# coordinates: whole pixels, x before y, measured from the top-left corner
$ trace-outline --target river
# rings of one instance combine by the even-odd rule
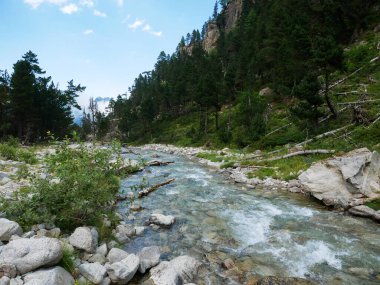
[[[125,214],[126,222],[142,226],[152,213],[159,213],[176,216],[176,223],[169,229],[155,230],[148,226],[144,235],[136,238],[126,245],[125,250],[131,253],[137,253],[142,247],[156,245],[160,246],[163,252],[162,259],[168,259],[185,254],[195,257],[206,265],[197,284],[241,284],[252,276],[290,276],[307,278],[321,284],[379,284],[380,280],[374,276],[380,272],[380,228],[378,224],[369,220],[347,216],[327,210],[318,203],[300,195],[276,191],[269,189],[246,189],[241,185],[230,182],[221,174],[184,157],[158,153],[160,161],[176,161],[172,165],[157,167],[148,167],[142,172],[133,175],[122,181],[121,191],[127,193],[142,184],[154,185],[172,178],[177,179],[174,183],[159,189],[139,201],[145,210],[137,213],[129,213],[128,205],[120,204],[120,211]],[[232,258],[240,272],[226,271],[215,261]],[[153,160],[156,152],[143,150],[140,155],[128,154],[127,158]]]

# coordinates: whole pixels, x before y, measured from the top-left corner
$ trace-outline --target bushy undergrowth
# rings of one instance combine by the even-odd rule
[[[13,140],[9,140],[9,141],[2,143],[0,143],[0,159],[12,160],[17,161],[23,162],[31,164],[36,164],[37,160],[33,152],[30,150],[22,148],[18,143]]]
[[[118,171],[121,165],[121,156],[117,155],[118,159],[114,160],[115,152],[121,153],[117,147],[110,149],[89,149],[84,146],[74,149],[65,143],[59,148],[55,154],[46,158],[47,171],[52,175],[45,179],[36,178],[30,187],[24,188],[17,193],[12,201],[3,201],[2,205],[9,218],[16,220],[23,226],[28,226],[38,223],[53,223],[64,231],[68,231],[82,225],[96,226],[101,224],[104,217],[112,214],[112,204],[119,187]]]

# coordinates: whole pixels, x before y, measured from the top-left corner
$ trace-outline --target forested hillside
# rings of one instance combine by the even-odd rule
[[[350,123],[370,125],[380,114],[376,103],[379,97],[380,70],[378,62],[380,34],[379,5],[378,1],[344,0],[314,1],[292,0],[230,0],[217,3],[212,17],[204,24],[202,31],[195,30],[181,39],[175,52],[171,55],[161,52],[153,70],[139,74],[131,88],[129,97],[121,96],[111,102],[109,118],[118,128],[125,140],[131,142],[158,142],[177,143],[185,145],[210,143],[215,146],[230,145],[240,147],[254,144],[264,147],[301,141],[310,136]],[[371,103],[353,104],[348,103],[372,100]],[[339,84],[334,83],[349,76]]]

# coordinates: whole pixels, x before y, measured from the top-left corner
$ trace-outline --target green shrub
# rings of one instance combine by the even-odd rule
[[[37,160],[33,152],[27,149],[21,148],[17,143],[16,145],[14,141],[10,141],[5,143],[0,144],[0,158],[8,160],[11,160],[25,162],[30,164],[34,164],[38,161]]]
[[[17,220],[22,226],[29,226],[33,224],[50,222],[53,223],[65,231],[69,231],[79,226],[84,225],[94,226],[99,225],[104,217],[112,213],[112,204],[119,187],[119,178],[116,176],[121,164],[121,160],[117,159],[115,163],[110,163],[111,159],[114,158],[114,151],[110,150],[88,149],[83,146],[77,149],[71,149],[65,144],[58,149],[56,154],[49,156],[46,160],[47,168],[48,172],[52,174],[50,178],[44,179],[36,178],[30,187],[27,187],[16,193],[14,201],[2,201],[2,205],[10,218]],[[118,154],[117,158],[122,158]]]

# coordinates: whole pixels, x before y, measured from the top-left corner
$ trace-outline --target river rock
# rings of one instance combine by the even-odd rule
[[[17,276],[17,269],[15,265],[13,264],[3,264],[1,265],[0,266],[0,277],[4,277],[3,276],[10,278],[13,278]]]
[[[164,262],[161,262],[155,267],[150,270],[150,279],[143,284],[145,285],[176,285],[180,284],[180,279],[179,275],[171,264],[167,261],[162,261]]]
[[[81,264],[78,268],[80,272],[84,277],[90,281],[95,284],[100,284],[105,276],[106,274],[106,268],[99,263],[98,262],[94,263]]]
[[[24,277],[24,285],[53,285],[51,284],[58,285],[74,285],[74,280],[72,276],[66,270],[61,267],[57,266],[57,267],[46,269],[39,270],[28,274]]]
[[[5,276],[4,276],[0,278],[0,285],[9,285],[10,283],[10,278]]]
[[[371,152],[365,148],[352,151],[341,157],[337,157],[313,164],[310,168],[299,176],[299,180],[304,190],[324,203],[329,206],[335,206],[341,208],[347,208],[365,203],[367,198],[373,199],[380,198],[380,155],[376,152]]]
[[[98,235],[95,229],[91,229],[87,227],[78,227],[74,232],[69,238],[69,241],[71,245],[72,245],[76,248],[84,250],[90,253],[96,252],[95,251],[98,241]]]
[[[109,252],[107,256],[107,259],[111,265],[112,264],[118,262],[126,258],[129,254],[123,250],[122,250],[118,248],[112,248]]]
[[[139,272],[141,273],[145,273],[147,269],[149,269],[155,266],[159,263],[161,254],[160,252],[160,248],[156,246],[151,246],[153,247],[145,247],[139,252],[138,256],[140,260],[139,268]]]
[[[181,280],[185,283],[191,283],[196,275],[200,266],[201,266],[201,263],[194,258],[186,255],[182,256],[180,256],[170,261],[171,264],[179,275]]]
[[[20,236],[23,234],[23,230],[22,229],[19,225],[18,223],[14,222],[4,218],[0,218],[0,241],[9,241],[12,235],[16,235]]]
[[[21,277],[22,276],[18,276],[18,277],[11,279],[9,284],[12,285],[24,285],[24,283]]]
[[[259,279],[256,283],[256,285],[317,285],[317,283],[311,281],[306,279],[301,278],[289,277],[291,278],[285,277],[278,277],[271,276],[267,277],[264,277]]]
[[[140,262],[139,257],[133,254],[130,254],[130,255],[121,261],[111,264],[106,264],[106,267],[108,275],[112,282],[119,284],[126,284],[133,278],[139,267]]]
[[[364,217],[368,217],[373,219],[377,221],[380,221],[380,212],[376,211],[368,206],[362,205],[360,206],[353,207],[348,210],[349,213],[356,216]]]
[[[159,226],[170,227],[175,221],[175,217],[170,215],[166,216],[161,214],[152,214],[149,220],[149,223],[154,224]]]
[[[95,262],[102,264],[102,265],[106,263],[106,258],[105,256],[101,254],[95,253],[96,254],[92,254],[88,259],[87,258],[88,262],[93,263],[97,263]]]
[[[7,245],[0,247],[0,264],[10,264],[15,265],[19,274],[24,274],[43,266],[52,266],[58,263],[61,259],[63,254],[60,242],[56,239],[51,238],[29,239],[22,238],[11,241]]]
[[[107,244],[103,243],[105,244],[103,244],[96,249],[96,253],[99,254],[104,255],[102,256],[106,256],[108,251],[107,246]]]

